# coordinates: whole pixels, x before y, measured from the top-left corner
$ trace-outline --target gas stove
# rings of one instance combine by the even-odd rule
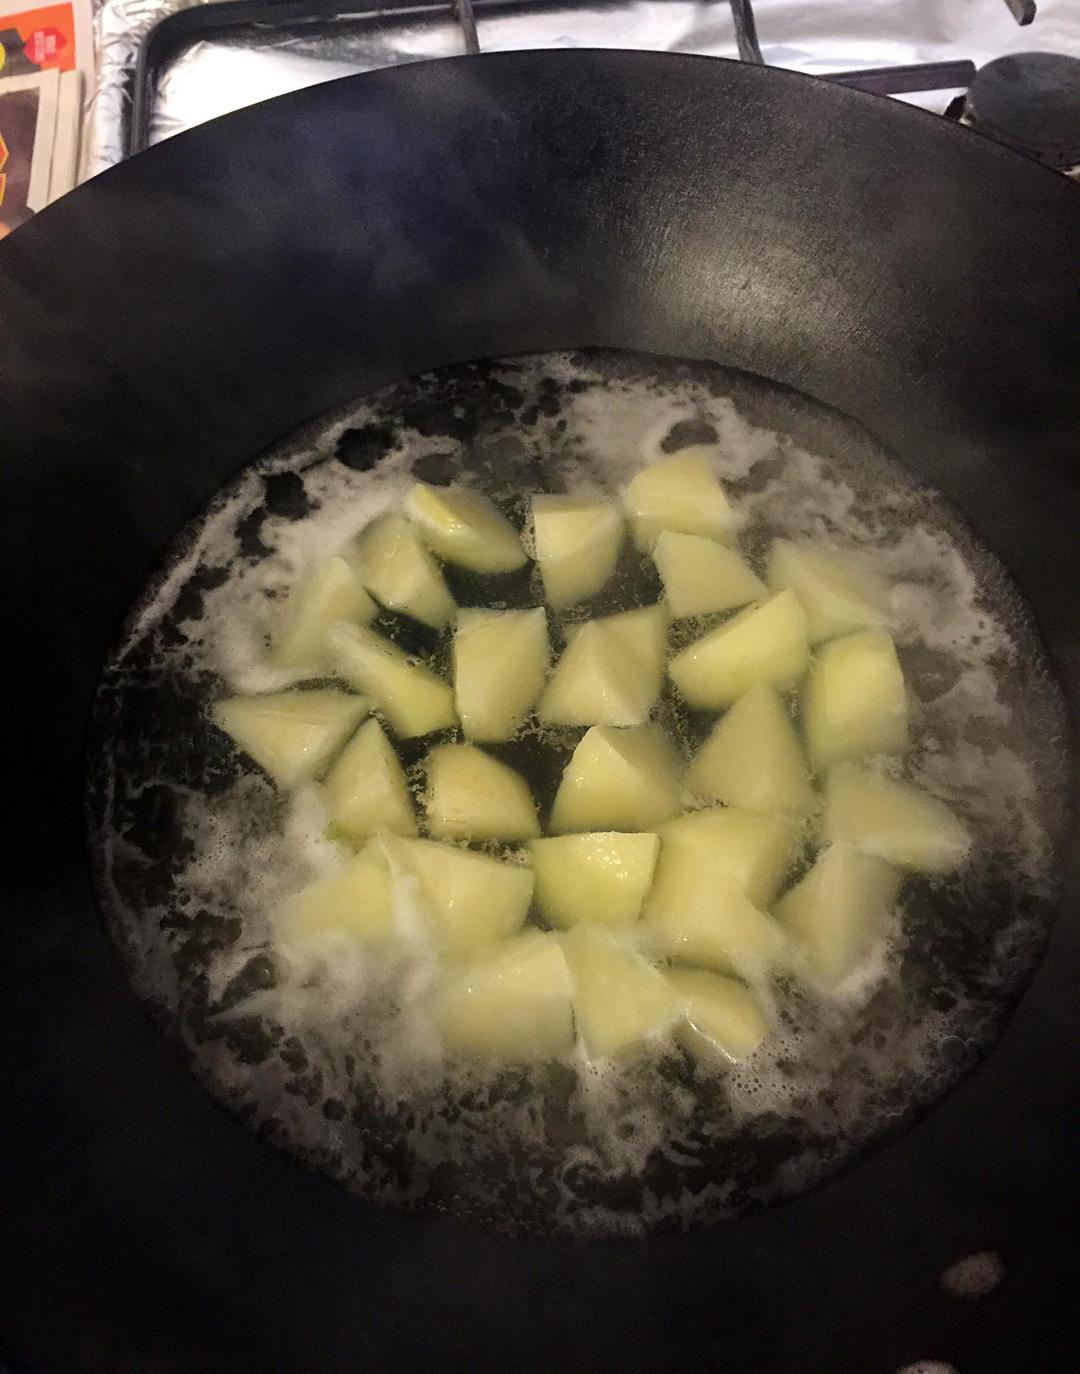
[[[907,101],[969,125],[1063,171],[1074,173],[1080,163],[1080,3],[1070,0],[750,0],[387,0],[344,10],[329,0],[104,0],[98,12],[99,75],[84,150],[83,173],[89,175],[186,128],[260,100],[348,74],[443,56],[533,48],[613,47],[678,51],[720,56],[799,70]]]

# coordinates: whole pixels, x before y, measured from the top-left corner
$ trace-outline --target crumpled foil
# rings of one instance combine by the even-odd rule
[[[1019,28],[1003,0],[755,0],[758,36],[767,63],[815,74],[969,58],[979,66],[1006,53],[1041,49],[1080,56],[1080,0],[1040,0],[1038,17],[1030,27]],[[448,12],[445,16],[351,15],[331,21],[332,32],[316,35],[262,28],[257,34],[194,42],[162,73],[155,94],[151,141],[157,141],[232,110],[329,79],[406,62],[463,53],[463,32]],[[733,18],[725,0],[696,3],[691,0],[594,0],[583,5],[476,16],[481,51],[533,48],[609,47],[689,52],[727,57],[737,57]],[[104,0],[96,16],[99,70],[86,130],[82,175],[91,175],[123,159],[124,125],[139,45],[152,27],[166,16],[201,0]],[[942,112],[955,90],[900,97]]]

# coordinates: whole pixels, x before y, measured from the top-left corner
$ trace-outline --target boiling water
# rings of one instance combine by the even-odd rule
[[[133,615],[101,685],[91,802],[103,902],[138,989],[184,1046],[200,1079],[262,1134],[367,1195],[405,1207],[448,1210],[509,1229],[582,1234],[643,1231],[736,1213],[802,1190],[907,1121],[968,1069],[992,1037],[1039,949],[1054,902],[1055,827],[1064,808],[1063,708],[1020,599],[1001,568],[934,494],[917,485],[850,423],[798,397],[714,368],[614,355],[547,357],[457,368],[393,387],[306,432],[246,470],[198,523]],[[267,665],[267,633],[282,593],[312,565],[343,547],[370,518],[396,504],[413,481],[476,480],[522,527],[530,491],[616,491],[642,464],[691,442],[708,442],[740,518],[742,546],[758,564],[775,534],[827,539],[860,551],[892,581],[898,649],[918,704],[909,774],[964,814],[977,836],[976,859],[962,877],[906,882],[902,910],[884,948],[829,1001],[783,984],[768,989],[777,1027],[758,1053],[739,1068],[698,1067],[667,1043],[631,1065],[590,1065],[581,1058],[536,1069],[447,1068],[423,1011],[431,958],[377,959],[332,938],[303,961],[274,950],[268,916],[286,894],[342,862],[314,788],[284,799],[207,723],[206,705],[223,694],[281,689],[295,678]],[[532,729],[496,752],[528,776],[544,812],[580,731]],[[594,602],[551,624],[557,652],[568,620],[654,601],[660,591],[651,564],[627,550],[615,578]],[[536,570],[487,580],[446,570],[459,604],[540,605]],[[658,715],[687,753],[704,737],[710,723],[665,694]],[[446,657],[446,639],[388,614],[375,625],[414,651]],[[413,786],[430,739],[404,745]],[[676,643],[701,633],[702,624],[682,623]]]

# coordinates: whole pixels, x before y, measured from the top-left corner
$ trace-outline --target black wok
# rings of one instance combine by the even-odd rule
[[[676,1237],[582,1245],[505,1239],[367,1206],[266,1148],[204,1095],[136,1004],[96,913],[83,847],[82,752],[96,676],[125,611],[177,530],[240,464],[298,422],[378,385],[448,361],[592,344],[721,361],[801,390],[857,419],[960,508],[1027,593],[1072,707],[1080,695],[1080,192],[1063,179],[962,129],[875,98],[779,71],[686,57],[610,52],[517,54],[419,65],[327,85],[217,121],[116,169],[70,196],[0,245],[0,380],[7,725],[3,936],[5,1088],[2,1339],[16,1368],[56,1371],[582,1370],[686,1368],[884,1374],[916,1359],[951,1359],[964,1374],[1075,1370],[1080,1056],[1080,898],[1073,869],[1049,950],[1004,1036],[978,1071],[904,1138],[812,1195],[741,1221]],[[960,1255],[989,1248],[1002,1254],[1006,1279],[992,1296],[966,1303],[941,1293],[938,1273]]]

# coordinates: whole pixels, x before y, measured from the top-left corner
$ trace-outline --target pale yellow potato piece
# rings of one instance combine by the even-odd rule
[[[603,830],[646,831],[677,814],[680,808],[679,765],[674,750],[662,729],[654,724],[625,727],[594,726],[584,734],[565,770],[553,805],[549,828],[555,835],[575,831]]]
[[[622,644],[605,635],[595,621],[583,626],[571,640],[558,662],[539,702],[537,713],[540,720],[549,724],[590,725],[598,722],[617,725],[637,724],[647,719],[656,698],[637,681],[638,663]]]
[[[413,806],[404,772],[393,748],[379,722],[372,718],[364,723],[339,757],[325,780],[324,793],[329,813],[333,822],[352,838],[363,839],[381,830],[408,836],[417,833]]]
[[[377,848],[369,845],[349,861],[340,872],[313,882],[286,900],[275,917],[275,928],[278,938],[285,943],[307,942],[331,931],[338,931],[361,942],[383,943],[393,934],[392,890],[389,869],[385,859]]]
[[[747,1058],[759,1047],[769,1031],[768,1018],[758,998],[744,985],[733,979],[702,969],[672,968],[664,974],[682,1002],[685,1020],[676,1037],[693,1056],[707,1063],[721,1056],[734,1062]]]
[[[669,614],[663,602],[611,615],[592,622],[602,628],[605,634],[621,643],[633,656],[639,667],[639,672],[655,696],[659,694],[664,675]]]
[[[738,699],[717,723],[696,756],[687,775],[687,786],[697,795],[755,812],[805,815],[815,807],[815,797],[808,780],[807,768],[795,730],[781,699],[773,688],[759,683]]]
[[[470,744],[438,745],[428,753],[426,764],[427,780],[426,811],[428,832],[437,838],[452,839],[519,841],[539,836],[540,832],[534,801],[523,776],[499,760]]]
[[[664,586],[665,599],[673,618],[680,619],[733,610],[766,597],[769,590],[736,550],[702,536],[665,530],[658,537],[652,554]]]
[[[507,1063],[525,1063],[557,1058],[573,1048],[573,1028],[570,978],[560,941],[553,934],[535,931],[511,938],[474,953],[468,961],[446,968],[433,991],[433,1011],[449,1054],[465,1058],[478,1058]]]
[[[589,621],[574,630],[539,703],[538,714],[541,720],[551,724],[628,726],[644,723],[657,699],[662,685],[667,623],[666,608],[658,605]]]
[[[727,874],[754,905],[765,910],[779,890],[797,850],[800,832],[798,822],[787,816],[754,814],[734,807],[716,807],[681,816],[659,827],[663,847],[649,906],[663,901],[674,905],[667,893],[669,883],[677,887],[682,883],[681,871],[711,875]]]
[[[573,1002],[578,1031],[588,1056],[595,1059],[618,1054],[626,1054],[669,1032],[681,1013],[680,999],[661,973],[637,953],[600,926],[581,924],[561,937],[573,985]]]
[[[418,880],[422,905],[443,945],[453,952],[496,941],[516,932],[524,922],[532,897],[534,876],[530,868],[515,865],[437,841],[397,838],[385,841],[401,868]]]
[[[343,620],[365,625],[373,619],[377,611],[376,604],[365,590],[356,572],[344,558],[335,555],[322,563],[292,589],[280,613],[272,644],[271,657],[276,666],[308,668],[314,676],[326,667],[325,638],[330,626]]]
[[[630,520],[636,547],[643,553],[650,554],[660,534],[666,530],[703,536],[729,542],[734,538],[734,518],[725,493],[713,470],[707,450],[699,447],[687,449],[659,460],[637,474],[628,484],[624,503]]]
[[[756,976],[782,959],[787,948],[783,933],[773,920],[748,899],[736,879],[695,853],[669,850],[663,847],[652,894],[646,902],[642,926],[653,949],[665,957],[718,970]]]
[[[453,642],[454,697],[466,737],[483,742],[507,741],[525,720],[541,692],[548,670],[550,655],[545,609],[541,608],[521,611],[498,611],[466,608],[459,612]]]
[[[623,517],[613,504],[604,500],[560,495],[533,495],[532,512],[537,557],[547,602],[556,609],[568,607],[593,595],[605,585],[614,572],[624,532]]]
[[[863,853],[848,844],[835,844],[823,851],[808,874],[776,905],[774,912],[800,954],[811,981],[825,988],[833,988],[851,974],[873,948],[895,906],[900,874],[880,857]]]
[[[946,873],[961,867],[971,853],[971,837],[967,828],[944,803],[913,786],[849,764],[838,764],[829,773],[826,780],[823,836],[827,844],[846,842],[902,867],[928,873]]]
[[[808,748],[815,768],[820,770],[838,761],[876,753],[901,754],[908,746],[908,714],[905,681],[891,636],[883,631],[863,631],[831,641],[818,650],[803,691],[803,716]]]
[[[353,561],[362,582],[377,600],[390,609],[410,616],[434,628],[441,628],[455,619],[456,607],[439,569],[412,524],[402,515],[393,513],[378,517],[361,533],[356,542]]]
[[[447,562],[481,573],[505,573],[523,566],[527,559],[517,531],[486,495],[465,487],[435,487],[418,482],[408,493],[405,503],[406,514],[416,525],[425,544]]]
[[[536,895],[541,912],[553,924],[565,930],[583,922],[612,926],[637,921],[652,879],[660,844],[658,835],[598,832],[532,840],[530,851],[536,883]]]
[[[292,788],[320,774],[357,724],[370,710],[370,703],[360,696],[333,690],[314,690],[236,697],[217,702],[210,713],[215,724],[231,737],[235,744],[282,788]]]
[[[411,660],[397,646],[368,628],[338,623],[327,634],[327,649],[337,673],[347,682],[368,694],[377,709],[383,713],[396,733],[405,738],[417,737],[453,726],[458,722],[451,688],[427,668]]]
[[[811,644],[865,628],[883,628],[889,624],[888,583],[855,563],[851,556],[829,548],[781,539],[773,542],[765,578],[772,591],[790,589],[797,595],[806,613]]]
[[[753,605],[690,645],[670,661],[669,670],[672,680],[690,705],[700,708],[718,708],[728,705],[759,682],[785,689],[791,686],[806,669],[809,655],[805,615],[793,591],[784,591]]]

